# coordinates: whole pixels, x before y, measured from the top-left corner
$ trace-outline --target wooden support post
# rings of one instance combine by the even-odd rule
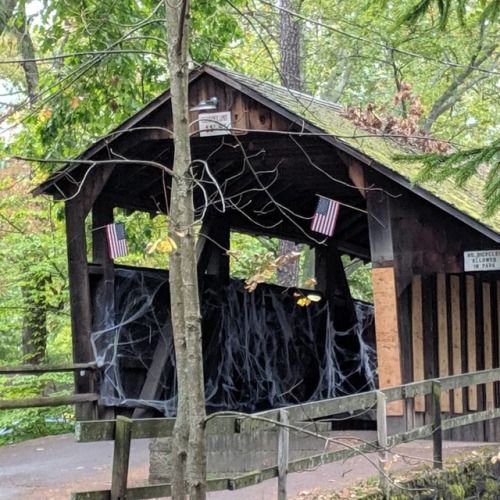
[[[422,280],[421,276],[415,276],[412,283],[412,343],[413,365],[413,382],[423,381],[425,379],[424,362],[425,358],[424,345],[423,313],[422,298]],[[414,400],[414,412],[425,412],[425,396],[417,396]]]
[[[460,297],[460,280],[458,276],[450,276],[451,315],[452,339],[452,375],[458,375],[462,374],[462,352],[461,329],[461,306],[462,308]],[[463,413],[463,388],[453,389],[453,409],[454,413]]]
[[[375,316],[375,324],[379,382],[380,389],[395,386],[402,384],[402,360],[398,313],[398,295],[394,257],[393,234],[393,226],[391,216],[391,198],[382,190],[367,191],[368,219],[373,270],[372,276]],[[403,416],[403,401],[391,402],[388,408],[388,414],[396,416]]]
[[[316,288],[324,294],[329,303],[331,315],[335,328],[341,330],[346,330],[352,327],[357,321],[354,303],[351,295],[340,252],[332,241],[326,246],[320,246],[316,247],[315,256],[315,272],[318,285]]]
[[[435,380],[432,383],[432,400],[433,422],[433,464],[434,468],[442,469],[443,465],[443,444],[441,420],[441,386],[439,381]]]
[[[127,486],[130,452],[132,431],[132,420],[122,416],[118,416],[116,420],[115,437],[112,474],[111,495],[111,500],[126,500]]]
[[[205,221],[200,232],[196,250],[198,265],[198,274],[199,282],[202,283],[202,278],[205,273],[218,276],[221,283],[225,285],[229,283],[230,276],[229,263],[229,257],[226,253],[230,246],[230,227],[227,220],[212,213],[212,217],[206,217]]]
[[[288,426],[289,422],[289,416],[287,410],[279,410],[279,422],[284,425],[279,427],[278,436],[278,500],[287,500],[287,476],[289,456],[289,430]]]
[[[82,205],[74,198],[65,204],[69,285],[70,295],[73,350],[73,363],[90,363],[93,359],[90,339],[92,326],[90,288],[87,261],[85,225],[85,214]],[[75,372],[75,394],[91,393],[95,391],[93,376],[87,372]],[[77,420],[92,420],[96,418],[96,403],[88,403],[77,406],[75,412]]]
[[[448,316],[446,294],[446,276],[443,274],[438,274],[436,287],[438,324],[438,346],[439,368],[439,378],[450,375],[449,366],[449,352],[448,329]],[[441,397],[441,406],[443,412],[450,412],[450,395],[449,391],[443,391]]]
[[[378,466],[379,464],[379,485],[383,495],[387,493],[388,486],[387,467],[387,460],[388,454],[387,449],[388,445],[387,428],[387,409],[386,396],[381,392],[377,390],[377,436],[379,448],[380,448]]]

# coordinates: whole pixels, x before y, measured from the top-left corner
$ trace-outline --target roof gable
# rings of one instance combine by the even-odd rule
[[[425,188],[412,182],[418,170],[418,165],[393,161],[394,155],[403,153],[414,152],[404,147],[393,138],[375,135],[359,128],[341,114],[342,107],[268,82],[258,81],[241,74],[211,65],[206,65],[191,73],[190,82],[191,86],[207,75],[240,92],[273,111],[275,119],[280,116],[287,121],[290,130],[294,126],[296,134],[318,137],[348,154],[455,217],[499,243],[500,213],[484,222],[480,218],[484,205],[481,194],[484,182],[476,176],[463,188],[457,188],[452,180],[436,183],[426,183]],[[164,109],[169,108],[170,92],[166,91],[150,103],[142,110],[123,123],[112,132],[82,153],[78,158],[83,159],[94,157],[108,147],[110,143],[126,136],[127,131],[139,125]],[[35,194],[46,192],[54,194],[57,181],[79,166],[72,163],[57,172],[35,190]],[[260,131],[274,129],[269,123],[264,125],[253,122],[234,126],[243,130]],[[162,118],[162,124],[169,120]]]

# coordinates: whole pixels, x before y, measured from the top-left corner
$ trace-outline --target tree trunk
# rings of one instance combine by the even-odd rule
[[[299,20],[294,18],[288,11],[298,11],[301,2],[292,0],[281,0],[280,4],[282,8],[287,10],[280,10],[280,23],[279,27],[280,31],[280,72],[281,84],[289,89],[301,91],[301,61],[300,57],[301,35],[301,31]],[[277,281],[279,285],[289,287],[298,285],[299,277],[299,268],[300,262],[297,260],[278,269],[277,274]],[[296,252],[300,251],[300,246],[291,241],[281,240],[279,244],[279,255],[285,255],[291,252]]]
[[[176,240],[178,248],[170,257],[170,287],[173,335],[176,355],[178,390],[178,407],[173,442],[172,499],[186,499],[186,471],[191,500],[206,498],[206,455],[204,430],[205,408],[200,312],[197,276],[195,241],[193,229],[194,217],[192,187],[190,170],[191,156],[189,132],[188,85],[189,12],[189,0],[174,3],[165,0],[166,21],[174,132],[174,171],[170,207],[170,222],[171,236]]]

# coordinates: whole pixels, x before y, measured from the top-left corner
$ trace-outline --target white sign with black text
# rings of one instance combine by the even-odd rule
[[[231,113],[229,112],[205,113],[199,115],[199,124],[200,136],[213,136],[230,134],[231,122]]]
[[[464,252],[464,272],[473,271],[493,271],[500,270],[500,250],[488,250],[484,251],[470,251]]]

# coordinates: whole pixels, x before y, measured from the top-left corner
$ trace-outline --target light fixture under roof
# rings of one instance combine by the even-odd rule
[[[208,99],[200,101],[197,105],[191,108],[190,107],[190,111],[202,111],[215,110],[217,109],[218,99],[217,97],[212,97]]]

